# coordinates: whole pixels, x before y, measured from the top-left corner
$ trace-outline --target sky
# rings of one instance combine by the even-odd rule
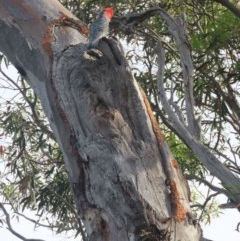
[[[222,214],[217,218],[213,219],[210,225],[202,225],[203,232],[205,238],[211,239],[215,241],[240,241],[240,233],[235,230],[237,226],[240,221],[240,216],[239,212],[235,209],[227,210],[222,210]],[[44,228],[40,228],[34,229],[34,224],[30,222],[25,220],[24,218],[20,218],[19,221],[12,219],[12,225],[14,229],[22,235],[28,238],[42,239],[48,241],[58,241],[75,240],[73,234],[60,234],[56,235],[51,231]],[[7,230],[5,225],[4,229],[0,227],[0,241],[19,241],[20,239],[16,237]],[[2,98],[7,98],[11,99],[13,96],[9,96],[9,92],[1,88],[2,80],[0,75],[0,102]],[[12,67],[10,67],[8,73],[12,78],[16,78],[17,74],[16,70]],[[226,197],[219,197],[218,204],[226,203]],[[31,211],[25,214],[34,219],[34,215]],[[2,214],[0,209],[0,219]]]
[[[206,238],[211,239],[214,241],[239,241],[240,239],[240,233],[235,230],[237,226],[238,222],[240,222],[240,213],[235,209],[228,209],[218,218],[214,219],[210,225],[202,226],[203,231],[205,239]]]
[[[51,231],[46,228],[40,228],[35,229],[33,223],[25,220],[24,218],[20,218],[18,222],[16,219],[12,219],[12,226],[14,230],[26,238],[31,239],[29,238],[40,239],[47,241],[65,241],[69,240],[73,241],[74,240],[78,240],[73,238],[73,235],[68,235],[64,233],[62,234],[58,234],[58,235]],[[18,241],[22,240],[18,238],[17,237],[10,233],[10,231],[5,228],[0,228],[0,241]],[[26,215],[31,216],[29,217],[34,218],[33,214],[29,211]]]

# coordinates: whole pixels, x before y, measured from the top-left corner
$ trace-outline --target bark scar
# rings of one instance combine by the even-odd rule
[[[79,20],[74,19],[69,17],[63,13],[61,11],[60,14],[61,14],[59,18],[54,20],[49,23],[47,29],[45,33],[42,41],[42,45],[44,49],[48,54],[50,56],[52,56],[53,52],[51,46],[51,44],[54,40],[55,39],[53,35],[54,31],[54,28],[57,26],[64,26],[71,27],[77,30],[82,34],[87,37],[89,33],[89,29],[86,24]]]
[[[171,203],[173,207],[175,221],[179,222],[184,220],[186,217],[186,213],[187,213],[183,205],[181,204],[178,190],[176,184],[176,183],[173,179],[173,175],[171,169],[173,167],[177,169],[178,168],[177,161],[172,159],[171,166],[167,163],[163,163],[163,166],[167,179],[168,184],[169,182]],[[140,88],[144,101],[148,115],[152,124],[153,131],[156,137],[158,144],[159,151],[161,154],[162,150],[162,143],[165,142],[165,137],[160,128],[153,113],[149,102],[147,98],[145,93],[142,88]],[[163,158],[162,157],[163,162],[164,162],[168,161]]]

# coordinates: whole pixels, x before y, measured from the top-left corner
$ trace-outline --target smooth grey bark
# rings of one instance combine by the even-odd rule
[[[237,208],[240,202],[240,179],[235,175],[222,163],[217,159],[201,141],[199,133],[201,126],[198,125],[198,121],[194,114],[193,87],[193,67],[191,53],[191,48],[186,37],[186,31],[184,19],[184,16],[176,18],[172,18],[163,10],[159,9],[160,14],[166,22],[170,32],[173,36],[180,54],[181,63],[183,75],[183,79],[185,88],[185,106],[187,119],[185,122],[182,112],[178,111],[176,105],[167,98],[164,87],[164,70],[165,62],[164,49],[160,41],[157,49],[158,55],[158,64],[159,68],[158,73],[158,96],[166,115],[168,116],[168,125],[184,142],[193,152],[203,165],[210,171],[212,175],[218,178],[221,182],[224,188],[222,192],[235,204],[235,208]]]
[[[79,215],[85,226],[89,240],[97,241],[108,240],[120,241],[125,240],[167,240],[196,241],[200,239],[201,233],[199,226],[192,218],[189,202],[189,194],[186,182],[162,134],[155,121],[146,98],[135,81],[121,48],[116,40],[100,41],[99,50],[86,51],[86,39],[83,34],[73,28],[64,26],[60,20],[63,14],[70,18],[75,18],[55,0],[25,0],[21,1],[3,0],[0,3],[0,49],[16,67],[27,80],[39,97],[64,156],[65,163]],[[169,181],[169,187],[164,183]]]

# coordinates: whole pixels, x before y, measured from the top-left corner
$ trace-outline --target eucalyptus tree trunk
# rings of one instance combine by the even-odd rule
[[[88,31],[84,23],[78,20],[59,3],[55,0],[24,0],[20,1],[10,0],[0,0],[0,49],[27,80],[38,96],[63,154],[78,213],[85,226],[88,239],[93,241],[174,240],[189,241],[200,240],[201,233],[199,225],[193,220],[189,204],[189,193],[187,184],[177,164],[153,115],[146,97],[134,78],[118,41],[111,39],[100,41],[98,49],[87,50],[86,45]]]

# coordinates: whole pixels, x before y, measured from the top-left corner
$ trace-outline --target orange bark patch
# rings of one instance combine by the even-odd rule
[[[170,185],[172,203],[174,207],[174,217],[177,222],[183,221],[186,217],[186,211],[182,204],[180,202],[179,195],[175,181],[171,180]]]
[[[177,170],[178,168],[178,164],[176,160],[174,158],[171,162],[172,167],[176,168]]]
[[[50,55],[52,55],[52,51],[51,44],[54,40],[53,34],[53,30],[55,26],[66,26],[71,27],[77,30],[81,33],[86,36],[89,34],[89,30],[87,26],[87,25],[80,21],[72,18],[70,18],[66,15],[62,13],[61,12],[61,16],[57,19],[53,20],[48,26],[47,30],[44,35],[42,43],[42,45],[45,51]]]
[[[140,89],[143,96],[144,102],[149,116],[152,124],[153,130],[156,136],[157,140],[159,144],[160,145],[164,140],[165,142],[165,137],[160,128],[153,113],[149,102],[145,93],[141,87]]]
[[[63,13],[60,14],[62,14],[60,18],[56,21],[62,25],[71,27],[76,29],[81,33],[86,36],[89,34],[89,29],[86,24],[79,20],[73,19],[74,18],[69,18],[68,16]]]
[[[44,35],[42,43],[42,45],[44,49],[48,54],[50,56],[52,55],[52,51],[51,44],[53,40],[52,30],[53,28],[53,24],[49,25],[47,30]]]

